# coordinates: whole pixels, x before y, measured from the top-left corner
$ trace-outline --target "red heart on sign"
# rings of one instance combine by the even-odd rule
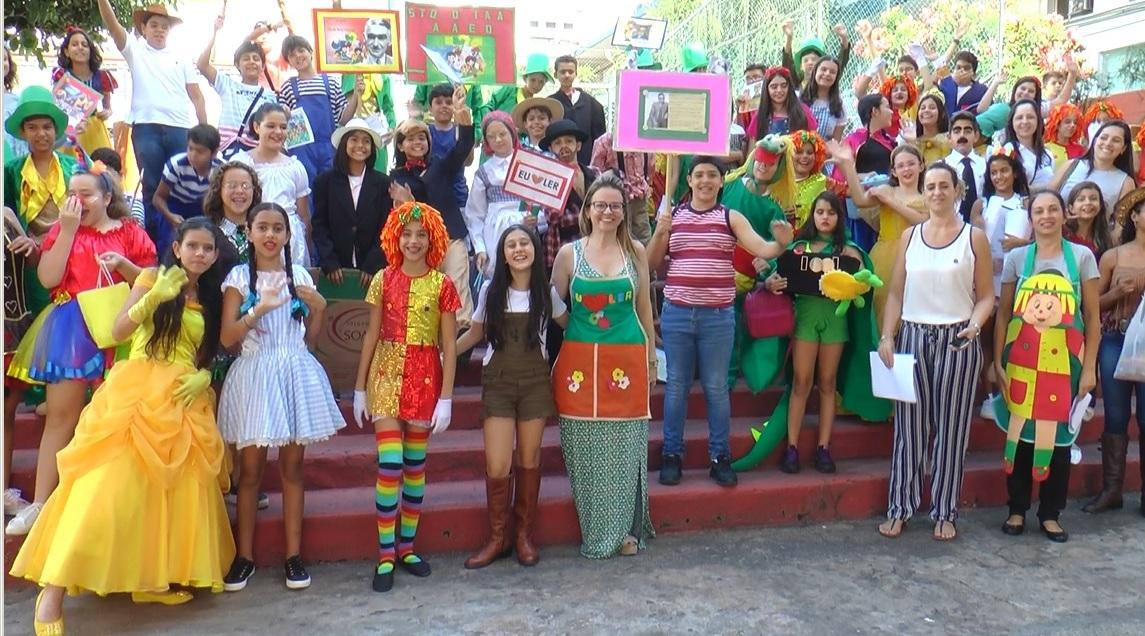
[[[543,179],[543,176],[535,174],[530,177],[535,184],[540,184]]]

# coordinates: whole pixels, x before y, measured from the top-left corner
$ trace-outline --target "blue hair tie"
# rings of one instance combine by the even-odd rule
[[[240,307],[240,314],[244,314],[253,308],[257,302],[257,296],[254,292],[250,292]]]
[[[294,297],[291,304],[291,313],[293,313],[300,310],[303,317],[307,317],[309,314],[309,310],[308,306],[299,299]]]
[[[308,306],[299,299],[295,297],[290,304],[292,314],[300,310],[303,317],[308,316],[310,312]],[[255,293],[249,293],[240,307],[240,314],[244,314],[256,305],[258,298]]]

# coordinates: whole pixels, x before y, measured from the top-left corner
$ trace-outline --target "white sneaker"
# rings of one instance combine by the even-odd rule
[[[986,397],[980,410],[980,416],[985,419],[992,421],[996,420],[993,404],[995,397],[991,394]]]
[[[13,517],[6,527],[5,534],[9,536],[22,536],[28,534],[33,526],[43,506],[42,502],[30,504]]]
[[[21,491],[16,488],[8,488],[3,492],[4,508],[4,514],[7,516],[12,516],[17,514],[29,505],[29,502],[23,499]]]

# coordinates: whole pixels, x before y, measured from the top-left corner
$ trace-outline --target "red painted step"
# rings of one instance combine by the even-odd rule
[[[376,451],[370,439],[363,435],[339,435],[328,441],[311,446],[307,451],[305,467],[308,491],[373,485],[376,473]],[[482,432],[477,430],[451,431],[431,440],[427,465],[427,482],[434,483],[484,478],[484,456]],[[889,456],[892,444],[892,425],[863,423],[847,418],[840,418],[835,425],[832,438],[832,452],[836,461]],[[685,469],[699,469],[707,466],[708,456],[706,422],[692,420],[685,427]],[[1001,451],[1004,436],[991,421],[975,420],[971,429],[969,451]],[[542,466],[545,475],[561,475],[565,473],[558,428],[551,426],[546,428],[542,446]],[[26,449],[14,453],[12,485],[28,492],[33,488],[36,450]],[[754,441],[749,429],[760,426],[756,418],[739,418],[732,421],[730,442],[733,458],[748,453]],[[817,417],[809,415],[801,432],[800,443],[801,457],[808,468],[817,442]],[[663,422],[651,422],[649,439],[649,466],[651,471],[659,470],[663,441]],[[276,452],[271,452],[262,487],[268,492],[281,491]],[[1101,418],[1084,426],[1079,443],[1093,442],[1101,435]],[[780,453],[777,449],[763,466],[777,466]]]
[[[887,459],[863,459],[841,463],[839,473],[825,476],[809,469],[793,476],[766,469],[741,474],[739,486],[727,490],[716,486],[702,469],[687,470],[682,484],[675,487],[660,486],[651,474],[649,480],[651,515],[660,532],[682,532],[741,526],[763,526],[869,518],[885,511],[888,465]],[[304,526],[303,555],[309,561],[373,559],[376,554],[376,530],[372,486],[308,491]],[[418,550],[425,553],[468,551],[480,546],[487,532],[483,481],[467,480],[429,485],[418,536]],[[579,542],[579,529],[566,476],[550,476],[543,478],[536,540],[543,545]],[[1003,505],[1006,500],[1004,477],[995,451],[968,453],[962,497],[962,507]],[[280,495],[272,494],[270,510],[260,511],[256,531],[256,560],[262,565],[277,565],[284,558]],[[1100,489],[1100,455],[1094,444],[1086,444],[1082,463],[1072,469],[1070,497],[1089,496]],[[1138,449],[1130,448],[1125,489],[1129,494],[1141,488]],[[23,538],[5,538],[6,571]],[[918,518],[926,520],[926,493]],[[923,532],[929,532],[929,524],[922,522]]]
[[[780,396],[779,389],[768,389],[755,396],[741,384],[731,391],[731,417],[756,417],[761,419],[771,413]],[[450,430],[481,429],[481,389],[477,387],[459,387],[455,393],[453,404],[453,417]],[[37,448],[42,431],[42,419],[31,412],[17,414],[14,436],[14,447],[18,449]],[[705,418],[707,410],[702,391],[697,385],[691,391],[688,404],[688,418],[693,419]],[[358,428],[354,422],[351,401],[340,401],[341,409],[348,426],[340,432],[344,435],[373,434],[372,427]],[[663,399],[664,385],[653,388],[650,406],[653,421],[663,419]],[[818,409],[810,409],[809,413],[815,413]]]

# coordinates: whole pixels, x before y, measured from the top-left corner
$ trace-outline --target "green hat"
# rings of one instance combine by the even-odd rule
[[[521,76],[523,77],[538,73],[545,75],[548,81],[555,81],[550,69],[550,65],[548,56],[542,53],[533,53],[528,56],[525,69]]]
[[[801,62],[802,58],[809,52],[815,52],[821,57],[826,55],[825,45],[821,39],[817,37],[812,37],[804,40],[796,51],[794,57],[797,63]]]
[[[56,129],[56,142],[60,141],[65,135],[68,122],[67,116],[56,104],[50,90],[41,86],[29,86],[23,90],[20,96],[18,105],[5,122],[5,131],[17,138],[23,139],[22,128],[24,121],[32,117],[48,117],[52,119]]]
[[[651,49],[640,49],[636,57],[636,68],[643,70],[661,70],[662,67],[660,63],[654,61]]]
[[[682,66],[684,72],[691,72],[698,68],[706,67],[709,62],[704,45],[699,43],[692,43],[682,50]]]

